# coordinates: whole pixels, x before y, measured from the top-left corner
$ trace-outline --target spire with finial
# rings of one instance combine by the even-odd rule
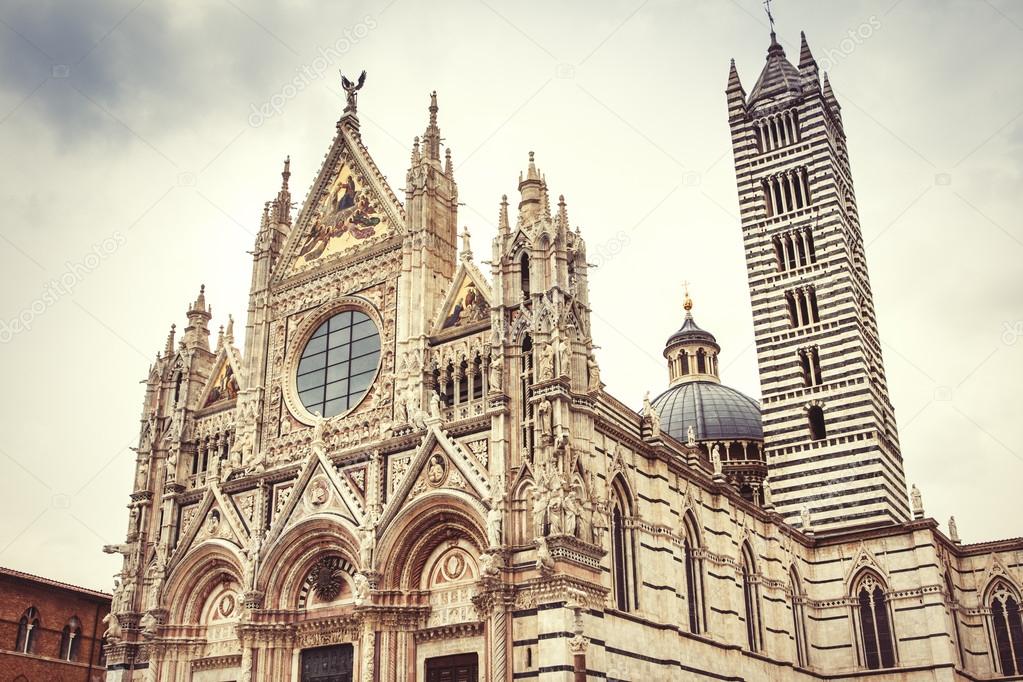
[[[165,356],[169,356],[174,353],[175,343],[176,325],[172,323],[168,334],[165,346],[164,352]]]
[[[225,339],[229,345],[233,345],[234,341],[234,323],[233,316],[229,314],[228,321],[225,333]]]
[[[559,227],[565,230],[569,230],[569,221],[567,211],[567,205],[563,194],[559,196],[557,219],[557,223]]]
[[[205,285],[203,284],[195,301],[191,305],[187,313],[188,325],[181,343],[187,348],[202,348],[208,351],[209,347],[208,336],[209,336],[208,323],[212,316],[212,308],[206,304],[205,293]]]
[[[689,319],[692,319],[692,315],[691,311],[693,307],[693,301],[689,294],[688,285],[688,281],[683,282],[684,290],[683,309],[684,308],[686,317]]]
[[[437,102],[437,94],[434,90],[430,95],[429,118],[429,122],[423,137],[424,152],[428,159],[440,161],[440,132],[437,120],[438,107]]]
[[[291,207],[291,195],[289,190],[290,168],[290,155],[288,155],[284,162],[284,167],[281,174],[282,178],[282,182],[281,187],[274,202],[274,218],[276,222],[290,225],[291,221],[290,211]]]
[[[519,214],[519,225],[531,223],[539,219],[541,212],[544,208],[543,204],[545,191],[544,184],[536,167],[534,152],[530,151],[528,157],[528,165],[525,177],[520,172],[520,179],[518,187],[520,193]]]
[[[224,346],[225,334],[223,325],[219,326],[216,349],[216,352],[220,352]]]
[[[419,162],[421,158],[420,149],[420,140],[419,136],[415,136],[412,149],[410,162],[410,166],[416,166]]]
[[[508,212],[508,198],[505,193],[501,198],[500,206],[499,210],[498,229],[499,234],[508,234],[510,231]]]
[[[466,225],[461,233],[462,247],[460,256],[462,260],[471,261],[473,256],[470,243],[470,233],[468,228]]]
[[[446,148],[445,153],[445,166],[444,170],[445,174],[452,178],[453,175],[453,170],[452,153],[450,148]]]

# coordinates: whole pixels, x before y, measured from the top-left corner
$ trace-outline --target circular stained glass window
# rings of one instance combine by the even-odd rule
[[[297,390],[301,403],[311,413],[318,413],[326,419],[353,409],[366,393],[378,368],[380,353],[380,337],[377,327],[365,313],[355,310],[348,310],[336,314],[324,322],[316,329],[303,350],[297,370]]]

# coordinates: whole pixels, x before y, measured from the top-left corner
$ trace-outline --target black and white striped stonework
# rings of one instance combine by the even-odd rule
[[[804,41],[798,69],[786,60],[780,45],[772,41],[766,65],[750,97],[746,97],[733,64],[727,91],[731,132],[763,400],[765,445],[775,506],[792,524],[801,525],[801,510],[808,508],[814,531],[908,520],[909,511],[893,408],[890,404],[839,104],[825,77],[822,84],[811,54]]]

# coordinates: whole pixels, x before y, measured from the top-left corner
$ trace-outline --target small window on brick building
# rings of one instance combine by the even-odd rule
[[[39,613],[35,607],[31,607],[24,612],[18,624],[17,636],[15,650],[22,653],[33,653],[36,640],[37,640],[40,621]]]

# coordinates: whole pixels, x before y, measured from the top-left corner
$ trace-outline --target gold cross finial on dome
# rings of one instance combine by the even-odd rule
[[[690,312],[693,306],[693,302],[689,294],[688,288],[689,282],[684,280],[683,284],[684,288],[684,299],[683,306],[687,314]]]

